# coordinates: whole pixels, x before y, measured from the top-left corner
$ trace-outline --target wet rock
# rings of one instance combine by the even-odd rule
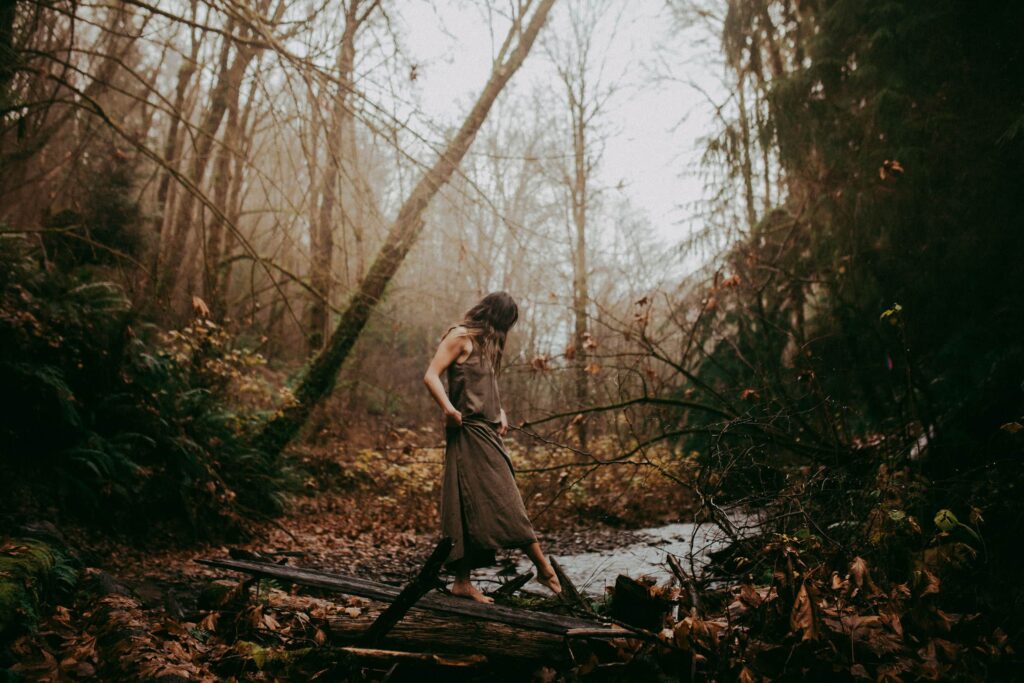
[[[650,581],[639,581],[621,574],[616,581],[611,606],[613,616],[627,623],[653,631],[660,631],[667,615],[673,603],[656,590],[656,585]]]

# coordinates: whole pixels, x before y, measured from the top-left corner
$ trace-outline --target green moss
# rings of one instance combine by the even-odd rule
[[[77,573],[67,553],[40,540],[17,538],[9,541],[0,548],[0,638],[5,639],[26,628],[32,628],[38,619],[40,606],[50,601],[53,597],[71,589],[77,581]]]
[[[235,645],[236,652],[241,656],[249,660],[261,671],[269,670],[276,671],[286,670],[290,666],[300,662],[315,652],[314,648],[301,648],[293,650],[288,650],[283,648],[267,647],[250,641],[240,640]]]

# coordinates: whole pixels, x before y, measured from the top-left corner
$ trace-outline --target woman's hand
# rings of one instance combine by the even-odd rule
[[[507,433],[508,429],[508,421],[504,409],[501,409],[500,416],[500,424],[497,431],[499,435],[503,436]]]
[[[450,406],[445,408],[444,413],[446,426],[449,427],[462,426],[462,417],[461,412],[452,406]]]

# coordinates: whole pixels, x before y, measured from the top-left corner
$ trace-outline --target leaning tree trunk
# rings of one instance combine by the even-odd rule
[[[271,454],[278,454],[304,425],[314,407],[333,390],[338,372],[389,283],[418,237],[423,227],[423,213],[432,199],[455,171],[485,120],[497,97],[526,58],[555,0],[542,0],[512,50],[513,42],[522,29],[522,17],[517,20],[507,36],[488,82],[460,129],[434,164],[421,178],[403,203],[379,253],[349,303],[326,346],[312,361],[295,392],[296,401],[268,422],[259,438],[259,447]]]

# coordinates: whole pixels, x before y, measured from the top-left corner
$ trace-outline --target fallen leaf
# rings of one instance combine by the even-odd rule
[[[815,611],[815,607],[805,580],[801,584],[798,594],[790,615],[790,626],[793,631],[802,631],[802,640],[814,640],[818,638],[819,632]]]

